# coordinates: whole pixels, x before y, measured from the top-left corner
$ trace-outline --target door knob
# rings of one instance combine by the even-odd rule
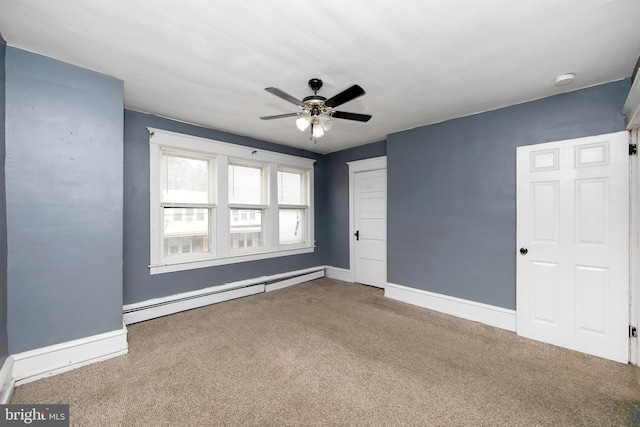
[[[354,235],[356,237],[356,241],[357,239],[359,242],[359,237],[360,235],[359,230],[357,230]]]
[[[519,250],[522,255],[526,255],[528,253],[528,249],[523,247],[524,248],[520,248],[520,250]]]

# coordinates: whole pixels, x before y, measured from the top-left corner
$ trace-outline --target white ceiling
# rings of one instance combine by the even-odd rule
[[[0,32],[9,45],[112,75],[124,81],[126,107],[255,138],[325,153],[384,139],[390,133],[629,77],[640,52],[640,0],[398,0],[327,0],[323,1],[287,0],[272,1],[168,0],[0,0]],[[356,83],[363,87],[367,94],[340,106],[338,110],[374,115],[368,124],[335,119],[333,129],[315,143],[295,127],[295,118],[262,121],[258,117],[293,112],[297,107],[263,90],[272,85],[300,99],[312,93],[306,83],[312,77],[322,78],[324,85],[319,94],[328,98]],[[577,74],[574,84],[558,88],[552,83],[557,75],[570,72]]]

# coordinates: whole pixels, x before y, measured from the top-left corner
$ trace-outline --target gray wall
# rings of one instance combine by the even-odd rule
[[[497,110],[393,134],[387,139],[388,189],[388,282],[515,310],[516,212],[516,146],[527,145],[625,130],[625,118],[620,112],[631,85],[628,79]]]
[[[349,223],[349,179],[347,162],[378,157],[386,155],[386,141],[381,141],[332,153],[325,155],[327,175],[326,179],[327,191],[327,210],[328,220],[326,236],[327,240],[327,264],[334,267],[350,269],[349,253]]]
[[[322,156],[309,152],[223,132],[174,121],[147,114],[125,110],[124,192],[124,303],[128,304],[145,300],[204,288],[240,280],[306,268],[325,264],[325,231],[326,227],[325,192],[325,170]],[[148,267],[150,261],[149,186],[149,136],[146,127],[153,127],[211,139],[305,157],[317,159],[315,170],[315,231],[317,246],[314,253],[301,255],[281,257],[264,260],[170,273],[150,275]]]
[[[6,47],[6,182],[8,265],[8,341],[11,354],[122,328],[123,83],[117,79],[15,48]]]
[[[5,173],[4,165],[5,161],[5,68],[6,43],[0,34],[0,129],[2,130],[0,134],[0,237],[0,365],[1,367],[8,355],[7,318],[7,243],[6,210]]]

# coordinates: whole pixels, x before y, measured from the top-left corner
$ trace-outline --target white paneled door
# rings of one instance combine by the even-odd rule
[[[517,332],[522,336],[625,363],[628,361],[629,283],[629,182],[628,132],[619,133],[520,147],[517,152]]]
[[[354,256],[355,260],[354,267],[354,282],[385,288],[386,282],[386,169],[376,170],[354,173],[354,220],[355,238]]]

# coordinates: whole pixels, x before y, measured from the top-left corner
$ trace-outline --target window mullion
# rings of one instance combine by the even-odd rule
[[[278,165],[272,163],[268,165],[268,179],[267,186],[268,204],[270,208],[267,213],[268,224],[267,228],[268,244],[269,251],[275,251],[279,249],[279,223],[278,200],[278,191],[279,191],[277,183],[278,177]]]
[[[229,182],[228,179],[228,156],[224,155],[219,155],[215,157],[216,167],[216,192],[216,207],[215,211],[216,219],[216,237],[214,242],[216,249],[216,256],[221,257],[229,256],[230,234],[230,225],[228,195]]]
[[[253,209],[264,210],[268,208],[270,206],[266,205],[250,204],[245,204],[231,203],[227,205],[229,206],[227,207],[234,209]]]
[[[281,204],[280,203],[279,208],[286,209],[308,209],[308,206],[306,205],[297,205],[285,204]]]

